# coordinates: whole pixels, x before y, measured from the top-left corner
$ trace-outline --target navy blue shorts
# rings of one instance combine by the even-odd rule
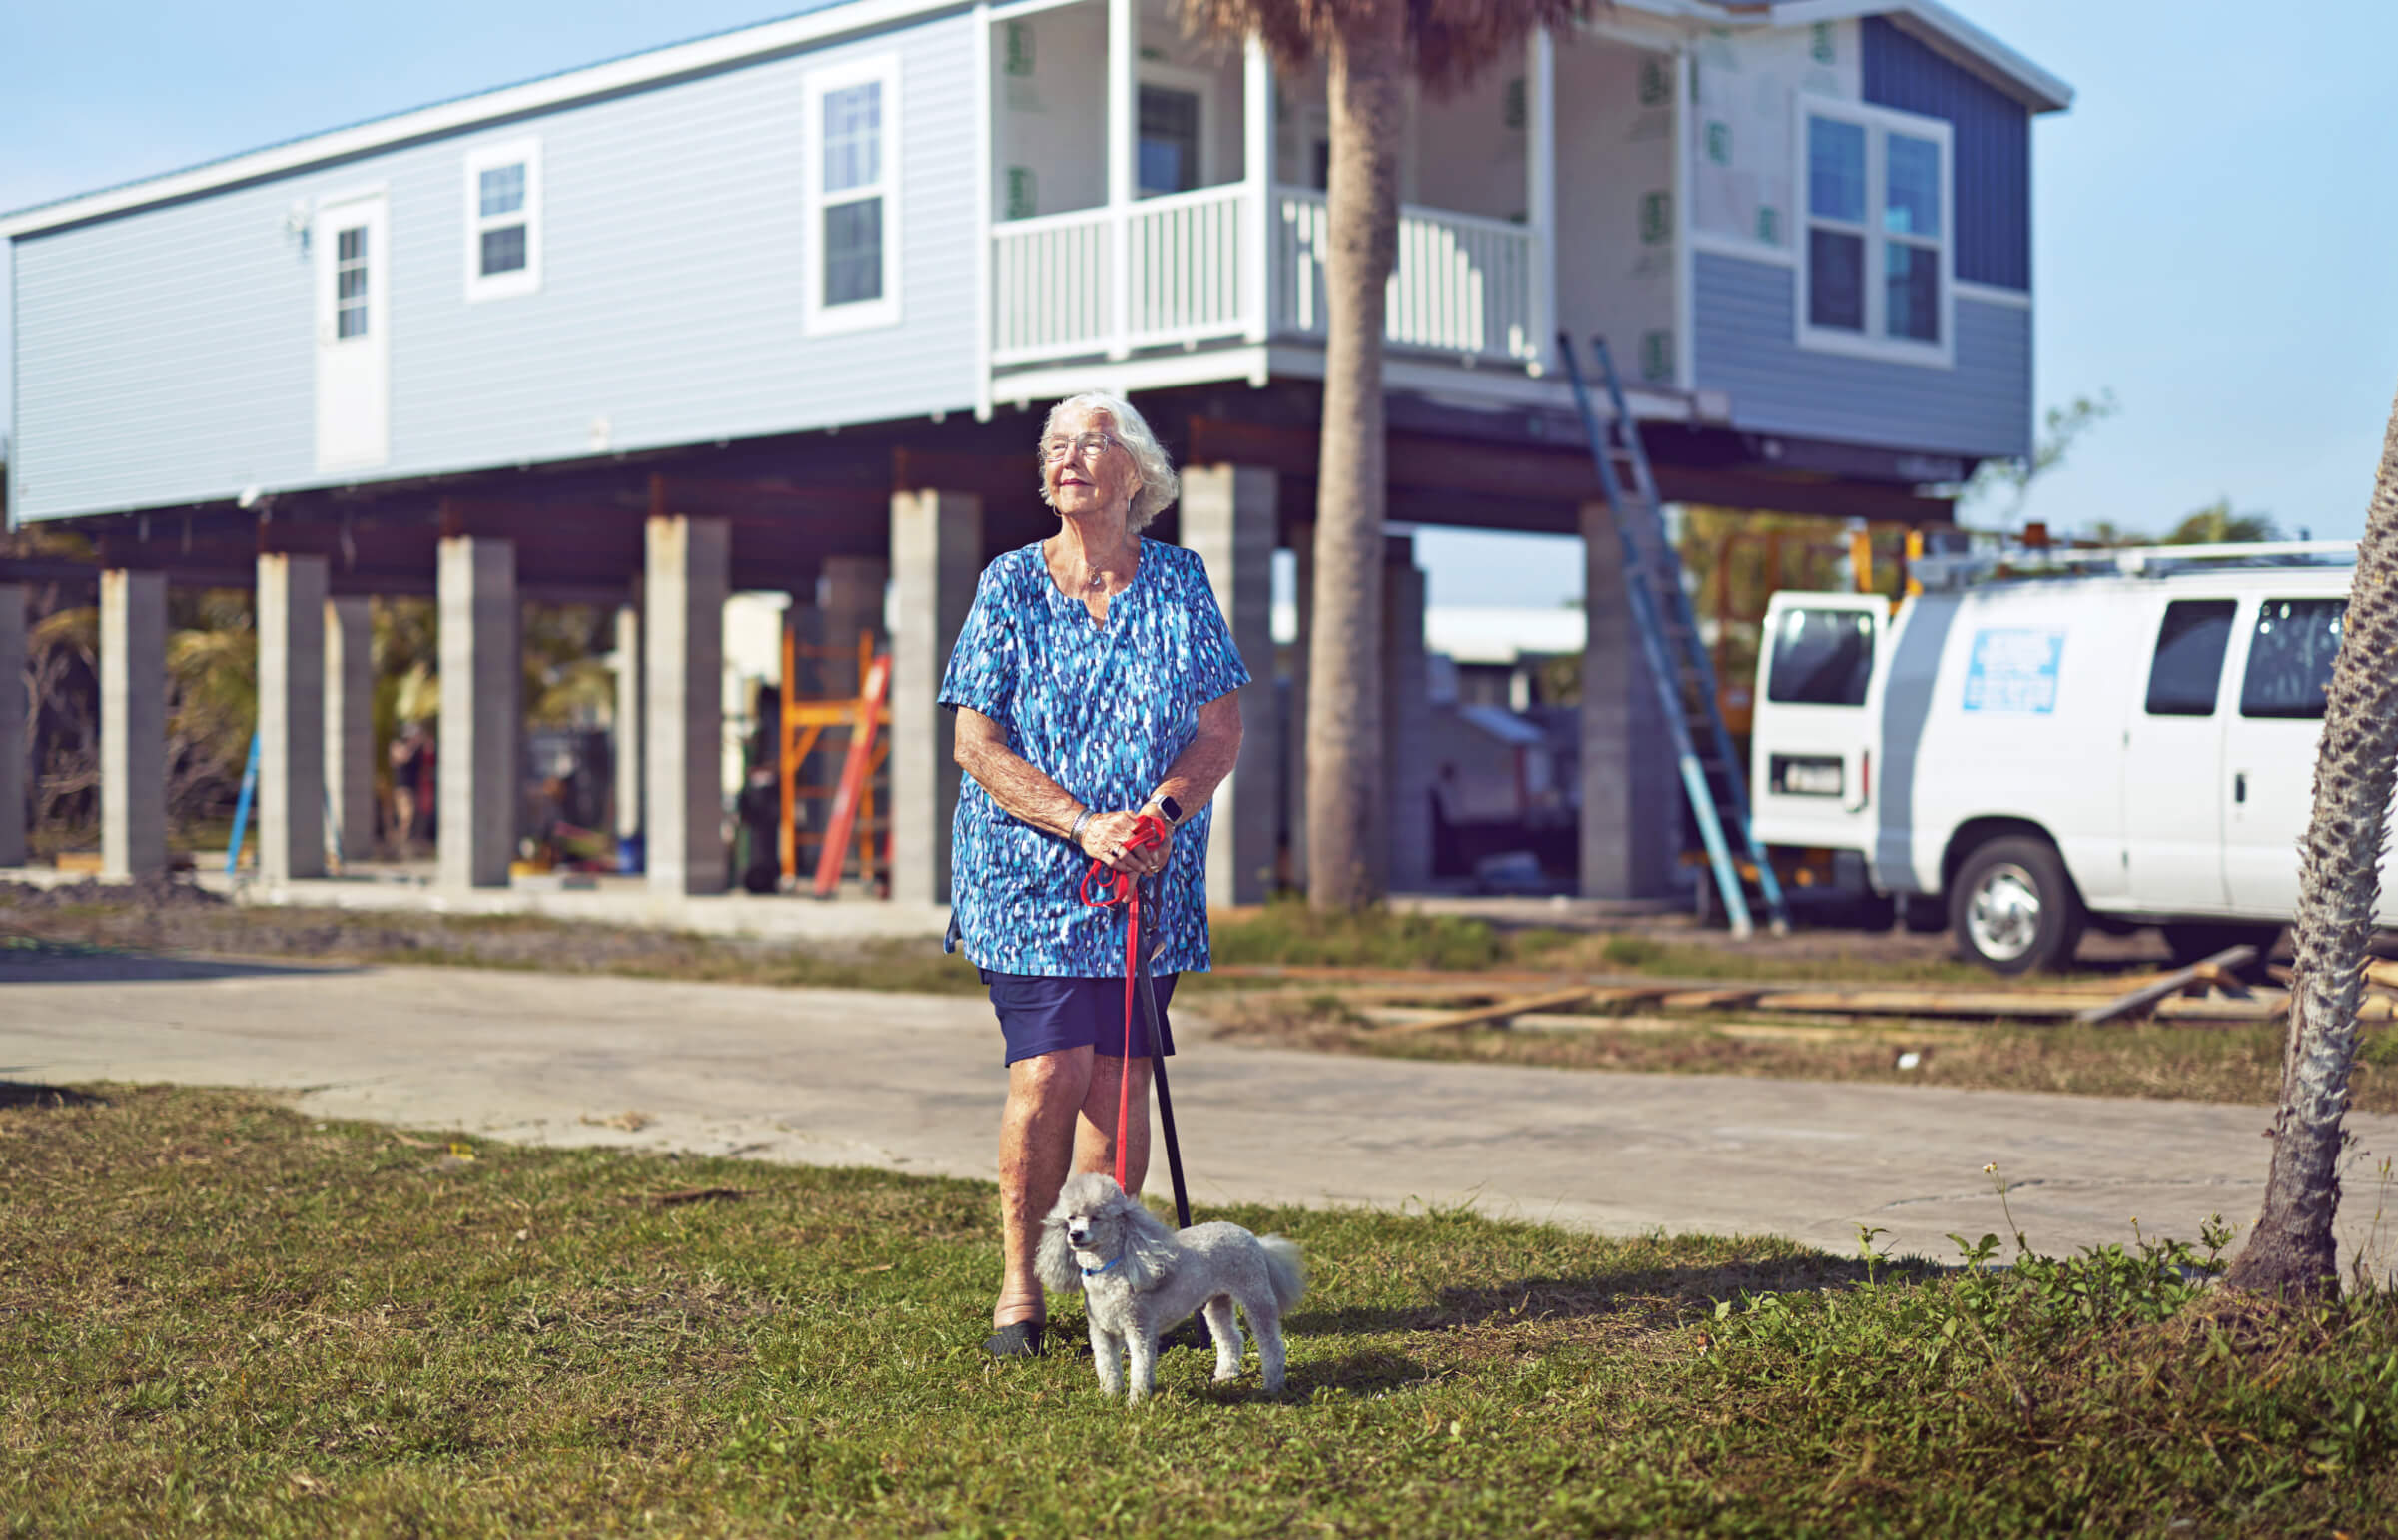
[[[1126,1053],[1125,981],[1121,976],[1104,978],[1035,976],[977,970],[986,985],[1006,1041],[1005,1064],[1070,1049],[1088,1047],[1110,1058]],[[1179,976],[1171,973],[1152,978],[1165,1042],[1165,1057],[1174,1054],[1171,1023],[1167,1010]],[[1131,1049],[1133,1058],[1148,1058],[1152,1053],[1146,1020],[1136,998]]]

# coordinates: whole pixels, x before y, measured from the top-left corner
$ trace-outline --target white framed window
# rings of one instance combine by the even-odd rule
[[[473,303],[535,293],[541,286],[542,231],[541,204],[541,147],[538,139],[524,139],[479,147],[466,154],[463,171],[465,298]]]
[[[1946,368],[1954,366],[1954,212],[1951,126],[1944,120],[1801,95],[1796,105],[1797,185],[1802,224],[1797,243],[1797,343],[1804,348]]]
[[[1137,198],[1166,196],[1213,185],[1217,178],[1212,148],[1214,80],[1203,72],[1145,62],[1140,67],[1137,100]]]
[[[808,226],[802,245],[808,331],[827,333],[895,325],[899,320],[899,67],[897,55],[883,55],[811,73],[802,86],[807,140],[803,157]]]

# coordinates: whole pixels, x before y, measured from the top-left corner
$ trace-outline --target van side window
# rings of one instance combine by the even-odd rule
[[[2144,706],[2149,715],[2208,717],[2214,714],[2223,665],[2233,627],[2236,605],[2232,600],[2177,601],[2167,605],[2159,631]]]
[[[2313,598],[2309,599],[2267,599],[2261,605],[2243,679],[2240,710],[2244,717],[2320,719],[2325,713],[2326,695],[2342,635],[2346,598]]]
[[[1862,707],[1873,664],[1873,622],[1870,614],[1848,609],[1791,609],[1782,613],[1772,645],[1767,694],[1771,703]]]

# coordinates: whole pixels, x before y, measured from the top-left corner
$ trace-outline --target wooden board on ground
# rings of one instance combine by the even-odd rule
[[[2280,991],[2257,991],[2241,998],[2168,998],[2158,1003],[2152,1014],[2155,1020],[2188,1024],[2255,1025],[2280,1019],[2288,1009],[2289,995]],[[2372,1020],[2360,1012],[2360,1020]]]
[[[2196,964],[2172,972],[2109,1001],[2075,1014],[2075,1021],[2084,1025],[2096,1025],[2147,1009],[2197,983],[2219,983],[2257,958],[2257,948],[2244,944],[2222,950]]]
[[[1544,994],[1504,999],[1491,1004],[1466,1010],[1445,1013],[1397,1027],[1391,1031],[1404,1034],[1423,1033],[1497,1023],[1528,1013],[1554,1011],[1587,1003],[1598,991],[1588,986]]]
[[[1529,1013],[1511,1019],[1511,1029],[1521,1032],[1664,1034],[1704,1033],[1742,1040],[1869,1043],[1946,1044],[1962,1040],[1977,1029],[1968,1023],[1931,1024],[1863,1021],[1847,1018],[1796,1018],[1787,1022],[1711,1022],[1669,1015],[1572,1015]],[[1378,1007],[1360,1012],[1373,1025],[1401,1029],[1424,1022],[1432,1013],[1400,1007]]]
[[[1877,1016],[1900,1015],[2024,1020],[2067,1020],[2082,1008],[2082,1001],[2024,992],[1885,988],[1875,989],[1778,991],[1757,997],[1754,1010]]]
[[[1657,1005],[1663,1010],[1702,1012],[1740,1009],[1750,1006],[1768,991],[1767,987],[1751,986],[1742,988],[1715,988],[1691,990],[1675,990],[1664,993],[1657,999]]]
[[[2189,968],[2123,981],[2028,985],[1998,983],[1983,988],[1900,984],[1850,987],[1664,979],[1649,981],[1564,975],[1476,975],[1298,968],[1222,970],[1253,978],[1281,978],[1288,990],[1330,994],[1398,1033],[1432,1032],[1498,1024],[1547,1011],[1594,1006],[1709,1015],[1740,1012],[1846,1020],[1896,1018],[2035,1024],[2103,1020],[2134,1012],[2184,1024],[2250,1025],[2275,1020],[2287,1010],[2284,992],[2251,988],[2233,972],[2253,960],[2252,949],[2232,948]],[[2388,1005],[2370,996],[2362,1020],[2387,1020]],[[1584,1018],[1570,1025],[1602,1026],[1607,1019]],[[1434,1011],[1396,1009],[1405,1006],[1447,1007]]]

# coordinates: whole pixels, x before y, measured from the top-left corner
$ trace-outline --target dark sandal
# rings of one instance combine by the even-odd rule
[[[1042,1352],[1043,1323],[1037,1319],[1007,1324],[997,1329],[984,1344],[985,1352],[996,1358],[1039,1356]]]

